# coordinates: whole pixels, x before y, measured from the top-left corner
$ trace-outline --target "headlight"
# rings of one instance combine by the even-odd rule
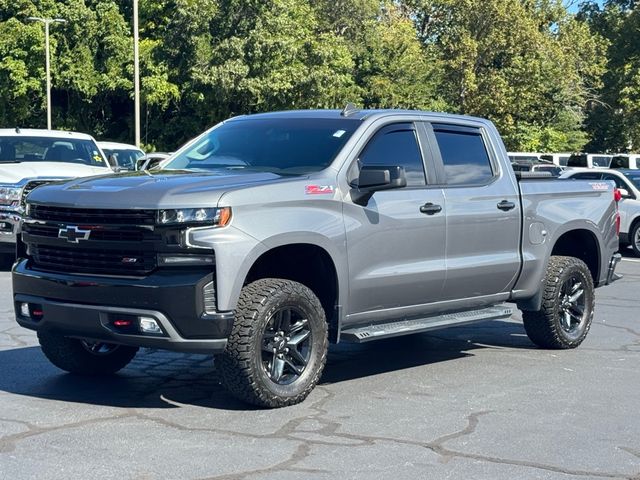
[[[157,224],[162,225],[191,224],[213,225],[222,227],[227,225],[230,221],[231,217],[231,208],[227,207],[221,208],[196,208],[159,210],[157,216]]]
[[[10,207],[17,208],[20,206],[22,191],[22,187],[6,186],[0,186],[0,206]]]

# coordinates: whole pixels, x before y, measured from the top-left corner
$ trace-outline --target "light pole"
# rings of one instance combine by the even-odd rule
[[[66,23],[67,21],[61,18],[52,18],[28,17],[27,21],[37,21],[43,23],[45,26],[45,45],[46,67],[46,86],[47,108],[47,127],[50,131],[52,127],[51,123],[51,99],[50,62],[49,32],[49,27],[51,23]]]
[[[139,55],[138,15],[138,0],[133,0],[133,24],[134,46],[134,110],[135,138],[135,144],[138,148],[140,145],[140,102]]]

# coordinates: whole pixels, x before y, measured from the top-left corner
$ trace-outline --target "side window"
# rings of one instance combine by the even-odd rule
[[[434,131],[444,167],[446,185],[462,185],[487,184],[494,176],[490,161],[480,130],[473,128],[460,127],[434,124]]]
[[[362,166],[389,166],[396,165],[404,167],[406,174],[407,186],[422,186],[426,185],[424,166],[414,127],[409,123],[391,125],[383,128],[374,135],[360,155],[359,160]]]
[[[580,180],[600,180],[602,179],[602,175],[601,173],[593,172],[586,172],[584,173],[579,173],[574,175],[570,177],[571,179]]]

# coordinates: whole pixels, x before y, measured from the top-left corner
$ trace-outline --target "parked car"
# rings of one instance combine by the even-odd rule
[[[577,167],[590,168],[608,168],[614,155],[600,154],[595,154],[578,153],[570,155],[567,166],[573,168]]]
[[[540,161],[540,154],[532,152],[508,152],[508,158],[513,162],[525,161],[526,162],[536,162]]]
[[[97,144],[102,150],[109,161],[112,168],[117,168],[121,170],[125,170],[132,171],[136,170],[136,164],[137,160],[145,155],[144,151],[137,147],[136,146],[122,143],[101,141]]]
[[[85,134],[63,131],[15,128],[17,129],[0,129],[0,254],[14,253],[15,247],[16,232],[24,211],[24,201],[29,192],[42,184],[57,180],[113,173],[103,154],[92,137]]]
[[[571,155],[570,153],[554,153],[552,154],[543,154],[540,156],[541,160],[549,161],[557,165],[562,167],[566,167],[569,159]]]
[[[607,180],[615,182],[616,186],[619,190],[622,198],[619,203],[620,225],[620,247],[625,248],[631,246],[636,256],[640,256],[640,171],[636,170],[622,169],[593,170],[585,169],[577,169],[575,170],[570,170],[563,174],[560,178],[579,180],[602,181]]]
[[[554,164],[547,161],[524,161],[520,160],[511,163],[512,167],[515,172],[549,172],[552,176],[557,177],[563,172],[565,168]]]
[[[613,157],[610,168],[615,169],[640,169],[640,154],[621,154]]]
[[[559,182],[537,173],[514,173],[494,124],[478,118],[413,111],[382,110],[360,111],[350,106],[341,112],[320,110],[279,112],[237,117],[215,126],[176,152],[159,170],[46,185],[31,192],[18,250],[20,259],[13,267],[13,298],[18,324],[37,331],[41,348],[49,360],[63,370],[85,374],[111,374],[129,364],[140,346],[213,354],[222,383],[239,399],[268,408],[300,403],[320,380],[330,342],[364,342],[485,320],[510,318],[514,309],[502,302],[515,302],[523,312],[524,327],[531,341],[544,348],[575,348],[585,339],[593,318],[596,288],[614,281],[618,261],[617,208],[610,182]]]

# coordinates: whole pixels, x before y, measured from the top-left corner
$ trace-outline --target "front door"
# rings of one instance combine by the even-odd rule
[[[358,170],[360,165],[399,165],[405,168],[408,186],[404,188],[376,192],[364,206],[346,200],[344,206],[344,215],[346,228],[350,284],[350,292],[346,324],[414,315],[420,311],[420,305],[440,300],[444,283],[445,267],[446,207],[442,189],[429,187],[419,139],[422,134],[414,123],[397,123],[383,127],[375,133],[359,155],[357,163],[352,166]]]

